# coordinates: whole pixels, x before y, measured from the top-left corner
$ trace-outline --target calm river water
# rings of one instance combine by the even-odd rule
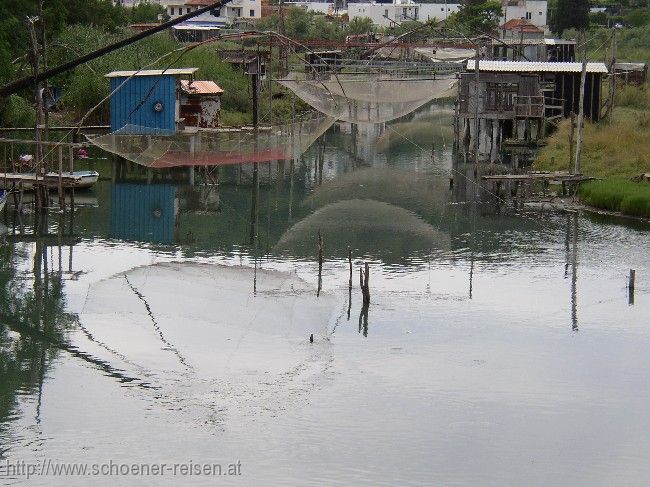
[[[126,180],[111,182],[108,161],[92,162],[105,178],[91,191],[76,194],[76,212],[36,219],[29,211],[20,218],[10,206],[0,217],[0,418],[1,484],[20,484],[28,479],[11,465],[68,465],[187,465],[193,476],[165,471],[163,475],[111,475],[91,479],[102,484],[373,485],[645,485],[650,477],[650,258],[650,226],[545,208],[471,203],[472,185],[451,162],[451,117],[437,107],[385,128],[335,126],[295,164],[260,165],[260,192],[255,194],[249,166],[221,168],[219,186],[189,186],[176,175],[156,176],[150,185],[143,170],[131,169]],[[38,485],[87,485],[89,477],[58,477],[32,474],[28,482]],[[239,463],[239,476],[198,475],[192,466]],[[369,263],[371,303],[364,311],[358,273],[363,263]],[[638,277],[633,305],[628,297],[625,278],[632,267]],[[319,291],[317,235],[320,229],[324,242],[324,260]],[[355,267],[350,292],[348,247]],[[449,190],[449,174],[456,174],[454,190]]]

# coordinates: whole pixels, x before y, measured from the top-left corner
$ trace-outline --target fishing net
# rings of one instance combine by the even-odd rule
[[[129,125],[109,134],[89,139],[92,144],[140,165],[153,168],[165,168],[183,166],[214,166],[245,163],[261,163],[278,160],[288,160],[298,158],[334,123],[335,118],[319,115],[289,124],[263,127],[257,128],[230,129],[226,128],[183,131],[172,135],[154,129]]]
[[[407,115],[431,100],[454,96],[457,79],[453,75],[415,74],[395,72],[383,73],[369,73],[364,71],[356,73],[306,73],[292,72],[284,79],[278,81],[318,111],[336,119],[354,123],[381,123]]]
[[[464,63],[469,59],[475,57],[475,49],[455,48],[441,48],[415,48],[415,52],[435,62],[441,62]]]

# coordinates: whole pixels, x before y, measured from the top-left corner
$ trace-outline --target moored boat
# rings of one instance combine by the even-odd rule
[[[74,183],[74,187],[80,189],[85,189],[90,188],[96,184],[98,180],[100,175],[97,171],[76,171],[71,174],[76,178],[80,179]],[[46,177],[58,178],[58,173],[51,172],[46,174]],[[64,173],[64,175],[70,175],[70,173]]]
[[[35,173],[0,173],[0,187],[6,190],[21,185],[24,190],[32,190],[37,180],[41,184],[45,183],[50,188],[54,188],[58,187],[59,181],[59,174],[54,172],[47,173],[43,176],[37,177]],[[90,188],[96,184],[99,178],[99,173],[96,171],[76,171],[74,172],[64,172],[61,176],[63,187],[67,188],[84,189]]]

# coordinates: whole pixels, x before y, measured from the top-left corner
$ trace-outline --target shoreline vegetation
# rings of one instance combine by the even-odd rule
[[[581,203],[597,208],[617,212],[633,216],[650,217],[650,181],[633,181],[643,174],[650,173],[650,91],[646,85],[641,87],[623,86],[617,91],[616,104],[611,119],[604,119],[595,124],[585,123],[581,170],[582,174],[601,179],[582,184],[579,193]],[[564,119],[559,125],[557,131],[548,138],[548,143],[540,152],[533,166],[535,170],[556,171],[564,171],[568,170],[570,121]]]

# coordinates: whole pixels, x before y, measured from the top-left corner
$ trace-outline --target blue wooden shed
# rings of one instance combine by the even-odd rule
[[[110,88],[112,95],[110,101],[110,119],[112,132],[143,134],[172,134],[176,133],[180,109],[180,79],[191,79],[198,68],[184,68],[182,69],[123,71],[110,72],[106,77],[110,79]]]

